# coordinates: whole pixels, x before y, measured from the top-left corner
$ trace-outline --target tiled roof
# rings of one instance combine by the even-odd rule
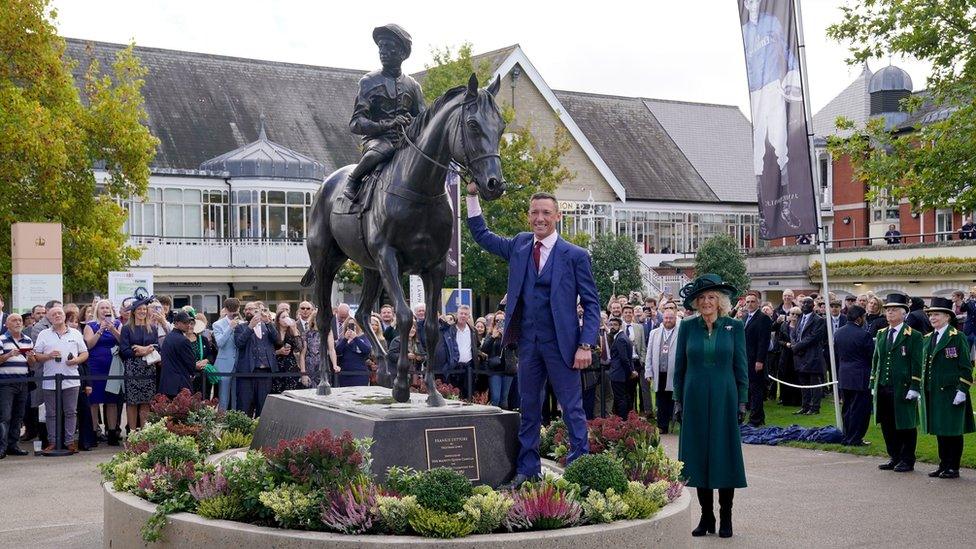
[[[814,134],[819,137],[835,136],[846,137],[852,133],[848,130],[841,132],[836,129],[836,119],[841,116],[845,117],[853,121],[857,127],[863,127],[870,117],[870,97],[868,91],[868,87],[872,74],[871,70],[865,65],[860,75],[846,88],[819,111],[813,115],[813,126]]]
[[[755,203],[757,199],[752,162],[753,153],[751,124],[737,107],[732,106],[653,99],[643,99],[644,102],[708,185],[721,201]]]
[[[555,94],[610,168],[626,189],[628,199],[705,202],[718,202],[718,197],[706,183],[666,130],[640,98],[613,96],[554,90]]]

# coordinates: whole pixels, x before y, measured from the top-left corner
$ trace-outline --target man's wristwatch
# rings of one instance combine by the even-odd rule
[[[592,350],[592,345],[591,345],[587,343],[582,343],[578,345],[578,348],[583,350],[590,351]]]

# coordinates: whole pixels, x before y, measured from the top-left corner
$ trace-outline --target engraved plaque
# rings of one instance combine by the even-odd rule
[[[425,429],[427,453],[427,463],[428,469],[443,467],[451,469],[465,476],[472,481],[480,481],[480,472],[477,449],[477,442],[475,426],[468,427]]]

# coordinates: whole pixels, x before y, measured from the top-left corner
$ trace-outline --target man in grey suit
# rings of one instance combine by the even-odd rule
[[[648,413],[651,408],[650,390],[644,374],[644,366],[646,358],[647,342],[647,336],[642,325],[636,321],[633,306],[628,304],[622,307],[622,325],[621,330],[632,343],[634,368],[639,374],[636,378],[628,379],[628,389],[631,395],[631,400],[636,404],[635,409],[642,413]]]
[[[663,434],[667,434],[673,413],[673,383],[675,358],[677,354],[675,350],[679,328],[675,309],[665,309],[663,313],[661,324],[650,332],[647,349],[644,376],[649,386],[654,388],[656,401],[656,414],[658,429]]]
[[[241,323],[239,311],[240,303],[238,299],[232,297],[224,300],[223,307],[226,312],[225,316],[215,322],[212,327],[216,345],[218,350],[214,366],[221,373],[229,373],[233,372],[237,361],[238,353],[234,337],[235,328]],[[230,408],[231,394],[231,388],[234,384],[232,377],[221,377],[219,383],[219,409],[225,411]]]

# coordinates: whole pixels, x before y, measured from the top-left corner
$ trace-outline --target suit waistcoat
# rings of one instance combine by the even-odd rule
[[[540,274],[536,272],[534,261],[527,261],[527,273],[523,280],[523,285],[520,298],[522,301],[521,340],[542,343],[556,341],[556,330],[551,307],[551,293],[553,265],[557,258],[551,253]]]

